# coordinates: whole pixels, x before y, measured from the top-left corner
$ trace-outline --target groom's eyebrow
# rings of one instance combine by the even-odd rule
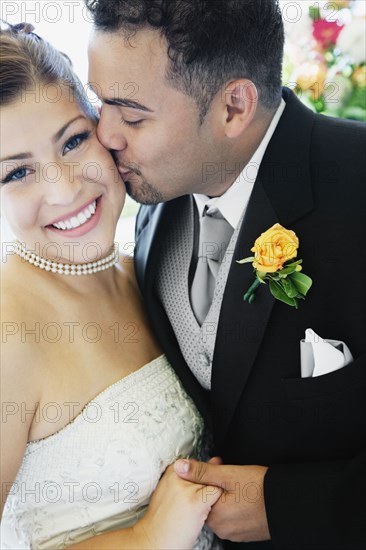
[[[147,112],[154,112],[144,105],[136,101],[130,99],[124,98],[112,98],[114,99],[100,97],[97,93],[96,86],[92,82],[88,82],[88,86],[97,96],[101,102],[110,105],[115,106],[119,106],[137,109]]]
[[[119,106],[141,110],[147,112],[154,112],[144,105],[136,101],[126,98],[122,98],[114,97],[113,99],[100,97],[97,92],[98,88],[93,82],[88,82],[88,86],[100,100],[103,103],[114,106]]]
[[[119,106],[137,109],[140,110],[147,112],[153,112],[153,111],[144,105],[140,103],[133,100],[120,98],[116,98],[112,99],[102,99],[103,103],[110,105]]]

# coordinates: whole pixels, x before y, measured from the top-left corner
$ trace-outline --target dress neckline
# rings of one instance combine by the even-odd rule
[[[92,398],[86,402],[82,409],[79,412],[72,420],[63,426],[57,431],[42,438],[32,440],[28,441],[26,446],[27,448],[42,442],[47,442],[45,441],[50,440],[74,424],[77,419],[81,417],[88,406],[93,402],[101,397],[106,393],[110,391],[112,388],[116,387],[122,383],[125,383],[136,377],[138,378],[143,372],[157,363],[161,362],[165,365],[167,365],[167,359],[165,355],[166,354],[162,354],[149,362],[128,374],[124,376],[115,382],[111,384],[99,392]]]

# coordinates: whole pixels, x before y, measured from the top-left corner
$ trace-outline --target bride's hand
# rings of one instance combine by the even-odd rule
[[[179,478],[171,465],[167,469],[161,479],[152,497],[146,513],[142,519],[134,526],[134,531],[147,541],[149,548],[155,548],[160,550],[187,549],[192,548],[212,507],[222,495],[222,488],[193,484]]]

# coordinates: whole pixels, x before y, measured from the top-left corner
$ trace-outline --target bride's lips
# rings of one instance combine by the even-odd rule
[[[98,223],[100,219],[102,208],[101,204],[102,200],[101,196],[95,199],[96,205],[95,211],[87,221],[77,227],[69,229],[60,229],[56,228],[53,224],[61,222],[62,220],[67,219],[83,211],[87,205],[93,202],[89,203],[83,207],[74,212],[56,220],[51,224],[47,225],[46,228],[55,233],[57,233],[66,237],[81,237],[89,232],[95,228]]]

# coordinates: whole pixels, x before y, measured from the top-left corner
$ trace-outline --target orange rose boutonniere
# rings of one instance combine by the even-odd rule
[[[252,263],[256,277],[254,282],[244,296],[243,300],[252,303],[255,297],[255,292],[258,287],[268,281],[270,291],[275,298],[293,307],[298,308],[298,299],[304,299],[312,284],[311,278],[302,273],[302,260],[293,261],[297,256],[297,252],[299,245],[299,240],[296,234],[292,231],[287,229],[277,223],[260,235],[255,242],[251,250],[255,256],[238,261],[239,264]]]

